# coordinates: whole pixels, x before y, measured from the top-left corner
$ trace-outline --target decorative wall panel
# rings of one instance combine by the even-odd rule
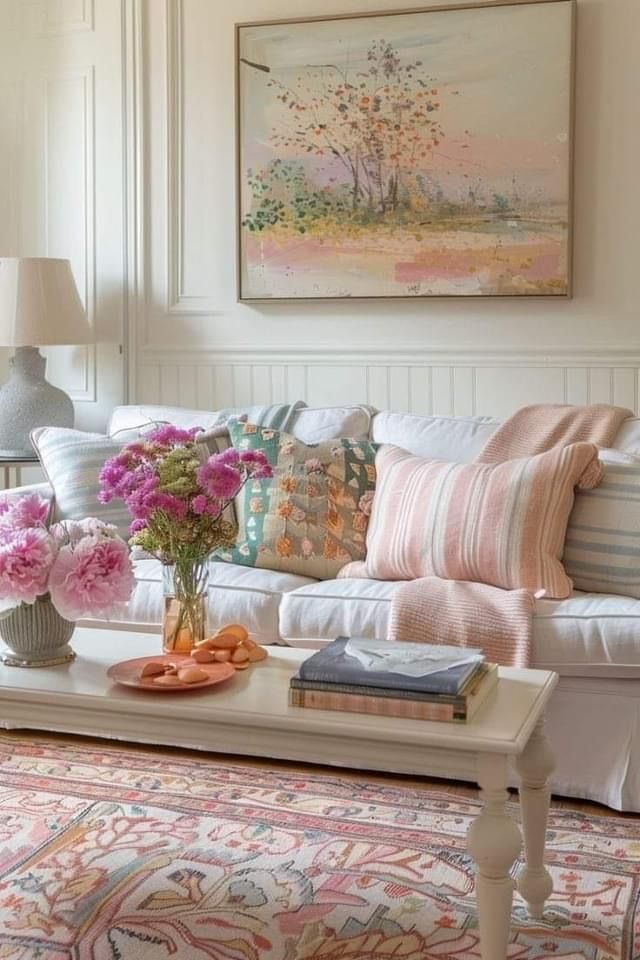
[[[582,366],[569,366],[564,358],[549,358],[528,364],[521,356],[481,357],[424,358],[423,364],[387,361],[374,357],[340,357],[338,350],[334,356],[289,357],[290,363],[256,354],[199,353],[197,357],[146,354],[141,369],[139,401],[149,403],[175,404],[204,409],[302,399],[312,405],[330,405],[340,403],[368,403],[379,409],[388,408],[424,415],[487,415],[506,417],[521,405],[536,402],[579,403],[598,402],[615,403],[637,410],[638,379],[640,374],[640,356],[598,361],[590,357]]]

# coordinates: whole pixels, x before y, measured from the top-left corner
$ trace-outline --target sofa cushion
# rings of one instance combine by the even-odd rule
[[[422,416],[406,413],[385,410],[376,414],[372,419],[371,437],[375,442],[398,446],[418,456],[461,462],[470,462],[478,456],[487,441],[501,423],[500,419],[487,416]],[[634,417],[625,420],[620,428],[613,444],[613,449],[625,452],[635,457],[640,457],[640,418]]]
[[[290,574],[212,561],[210,565],[209,592],[209,627],[213,632],[225,624],[233,622],[242,623],[254,639],[263,643],[279,643],[279,605],[283,593],[311,585],[312,579]],[[136,586],[133,597],[110,622],[110,626],[121,627],[127,626],[141,630],[157,630],[160,644],[159,626],[162,616],[162,567],[159,561],[152,559],[142,559],[135,562]]]
[[[112,436],[127,430],[134,430],[146,424],[157,422],[168,422],[183,428],[198,426],[207,431],[223,422],[231,416],[246,416],[250,421],[252,411],[264,411],[263,407],[238,407],[225,410],[209,411],[154,404],[140,405],[125,405],[116,407],[111,414],[107,433]],[[312,408],[304,407],[293,413],[291,432],[296,438],[308,443],[344,437],[360,439],[368,437],[374,408],[363,404]]]
[[[342,406],[318,408],[309,407],[299,410],[290,431],[298,439],[307,444],[317,443],[325,440],[340,438],[365,439],[369,437],[374,408],[367,405]]]
[[[560,601],[536,600],[533,621],[532,667],[553,670],[564,676],[640,678],[640,645],[637,640],[640,611],[640,601],[616,596],[575,592],[570,598]],[[392,596],[401,583],[353,579],[313,583],[283,595],[280,611],[280,633],[284,641],[291,646],[307,646],[342,635],[377,637],[386,636]]]
[[[392,595],[400,585],[399,581],[381,581],[369,579],[325,580],[310,584],[283,595],[280,611],[280,635],[287,644],[293,646],[307,646],[309,641],[334,639],[339,636],[356,636],[374,638],[386,636]]]
[[[423,417],[389,411],[382,411],[373,418],[371,435],[374,442],[397,446],[415,455],[426,458],[460,462],[471,462],[480,453],[487,441],[500,424],[499,420],[488,417],[456,417],[434,416]]]
[[[559,598],[568,596],[572,589],[561,562],[567,521],[574,501],[574,487],[591,464],[597,464],[597,449],[594,444],[576,443],[533,456],[494,464],[466,464],[419,458],[393,446],[383,446],[376,455],[377,483],[367,537],[366,576],[382,580],[406,580],[428,576],[477,582],[509,589],[545,590],[548,596]],[[341,575],[360,575],[347,568]]]
[[[344,564],[364,557],[366,531],[375,482],[375,446],[368,440],[335,439],[308,445],[286,433],[248,423],[237,422],[230,424],[230,433],[235,447],[242,451],[257,450],[264,452],[273,468],[273,477],[249,482],[235,499],[239,530],[236,546],[230,551],[220,551],[219,556],[232,562],[326,579],[333,578]]]
[[[111,436],[120,435],[125,431],[133,431],[153,423],[169,423],[182,428],[187,429],[198,426],[207,431],[219,422],[219,412],[198,410],[162,405],[149,404],[147,405],[125,405],[115,407],[108,422],[107,433]]]
[[[615,449],[623,451],[636,456],[640,456],[640,417],[630,417],[623,422],[616,436],[613,446]]]

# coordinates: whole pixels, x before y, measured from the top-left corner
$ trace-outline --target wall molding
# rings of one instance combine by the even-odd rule
[[[238,346],[225,349],[193,351],[182,349],[145,349],[139,356],[137,400],[209,410],[223,407],[301,399],[318,406],[346,403],[367,403],[379,409],[394,409],[418,414],[507,416],[520,406],[544,400],[557,403],[611,403],[639,410],[640,354],[618,349],[569,353],[557,350],[518,351],[502,350],[419,350],[390,352],[387,348],[363,350],[321,347],[316,352],[305,348],[249,348]]]
[[[80,15],[75,17],[55,19],[50,17],[50,4],[45,4],[43,12],[43,25],[40,36],[51,37],[80,32],[89,32],[95,29],[95,5],[94,0],[81,0]]]
[[[410,347],[403,350],[392,350],[387,346],[369,346],[365,348],[347,345],[332,346],[321,344],[311,350],[308,345],[289,345],[283,348],[239,345],[210,349],[194,346],[191,350],[177,345],[144,346],[139,354],[142,363],[167,363],[170,356],[172,362],[179,363],[189,362],[197,366],[206,366],[220,362],[235,364],[253,363],[296,363],[340,365],[366,364],[395,365],[421,365],[505,367],[556,367],[633,368],[640,367],[640,351],[634,352],[624,347],[610,347],[599,349],[563,349],[555,347],[542,347],[522,349],[499,349],[468,348],[460,351],[449,347],[436,348]]]
[[[166,250],[167,254],[166,275],[167,295],[165,308],[167,313],[180,312],[183,271],[183,119],[183,52],[182,37],[183,7],[182,0],[166,0],[166,117],[167,141],[166,166],[167,174],[166,225]]]
[[[50,223],[49,219],[50,199],[49,90],[54,83],[76,81],[81,85],[83,109],[82,120],[83,173],[82,178],[83,226],[83,243],[84,287],[82,297],[90,326],[95,329],[97,276],[95,223],[96,189],[95,150],[95,67],[92,65],[80,70],[67,68],[43,73],[41,79],[42,84],[44,159],[44,239],[46,256],[61,255],[59,250],[50,251]],[[96,403],[97,397],[97,353],[95,345],[85,346],[84,383],[80,389],[68,389],[69,396],[76,402]]]
[[[166,169],[167,173],[166,202],[166,313],[177,315],[203,315],[214,316],[220,313],[219,306],[211,296],[190,293],[185,290],[184,277],[184,201],[185,183],[184,160],[184,55],[183,34],[184,12],[183,0],[166,0],[166,120],[167,138]]]
[[[145,301],[146,230],[145,207],[146,162],[144,128],[144,38],[141,0],[121,0],[122,44],[122,132],[124,176],[123,187],[123,351],[125,403],[136,397],[138,361],[138,339],[140,330],[146,326]]]
[[[3,224],[3,252],[20,251],[20,200],[23,186],[20,160],[24,130],[24,124],[20,122],[25,110],[24,78],[0,86],[0,105],[6,90],[6,102],[11,112],[9,116],[4,115],[3,122],[8,124],[8,132],[5,128],[6,141],[3,145],[3,155],[8,173],[8,181],[15,186],[7,198],[6,218]]]

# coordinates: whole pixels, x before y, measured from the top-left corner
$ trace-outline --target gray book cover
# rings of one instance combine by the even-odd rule
[[[384,688],[388,690],[400,690],[457,696],[470,676],[479,669],[479,662],[468,663],[439,672],[420,677],[412,677],[386,671],[365,669],[358,659],[345,653],[345,649],[348,638],[340,637],[315,653],[301,664],[297,675],[300,680],[327,683],[346,684],[354,686]]]

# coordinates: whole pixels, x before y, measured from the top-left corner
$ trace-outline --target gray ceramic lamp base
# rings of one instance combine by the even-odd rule
[[[41,426],[73,427],[74,413],[72,401],[65,392],[51,385],[45,378],[46,360],[36,347],[25,346],[16,348],[15,355],[9,361],[12,371],[10,379],[0,390],[0,457],[33,457],[34,451],[30,439],[31,430]]]

